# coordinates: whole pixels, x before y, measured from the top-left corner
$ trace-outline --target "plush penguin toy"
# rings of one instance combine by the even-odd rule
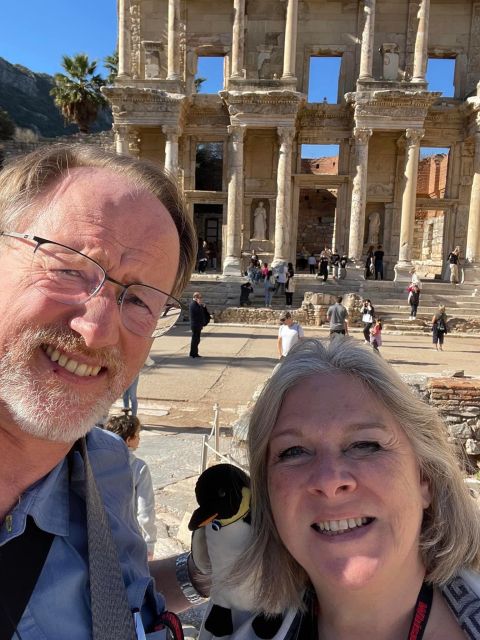
[[[250,485],[249,478],[241,469],[229,464],[219,464],[208,469],[202,473],[197,482],[195,492],[199,506],[193,513],[189,523],[189,529],[193,531],[192,542],[192,554],[197,565],[202,570],[211,570],[212,582],[209,605],[198,640],[208,640],[225,637],[269,640],[277,637],[277,633],[286,621],[283,616],[267,617],[255,614],[255,594],[253,580],[225,587],[222,583],[230,574],[239,557],[247,550],[251,543],[250,506]],[[209,565],[205,557],[205,546],[208,553]]]

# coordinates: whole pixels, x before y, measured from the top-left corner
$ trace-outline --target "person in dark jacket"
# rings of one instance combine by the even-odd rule
[[[418,285],[413,285],[409,290],[408,302],[409,302],[411,309],[411,314],[409,320],[416,320],[417,313],[420,297],[420,290]]]
[[[242,308],[245,305],[250,306],[251,302],[249,298],[250,295],[254,290],[251,282],[249,281],[241,285],[240,290],[240,297],[239,304]]]
[[[192,301],[189,306],[190,319],[190,323],[192,334],[190,349],[190,357],[194,358],[201,357],[197,350],[200,342],[202,329],[206,324],[206,314],[208,314],[206,307],[202,302],[202,296],[200,292],[194,292]]]

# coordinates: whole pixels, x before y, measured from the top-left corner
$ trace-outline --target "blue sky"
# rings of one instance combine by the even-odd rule
[[[37,72],[54,73],[61,71],[62,54],[84,53],[99,62],[99,70],[103,72],[102,60],[115,51],[117,38],[116,27],[116,0],[28,0],[5,0],[1,3],[0,38],[0,56],[12,63],[21,64]],[[326,97],[328,102],[337,102],[337,82],[340,58],[315,58],[311,60],[309,97],[310,101],[321,102]],[[444,95],[451,96],[454,61],[429,60],[427,75],[431,91],[442,91]],[[200,58],[197,77],[206,77],[207,81],[201,87],[201,93],[215,93],[223,87],[223,60],[216,58]],[[318,157],[318,150],[311,145],[302,145],[302,157]],[[338,147],[324,145],[320,155],[336,155]]]
[[[43,72],[51,74],[61,71],[61,59],[63,54],[87,53],[91,59],[96,59],[101,63],[104,57],[113,53],[116,47],[116,0],[3,0],[0,4],[0,56],[14,64],[21,64],[36,72]]]

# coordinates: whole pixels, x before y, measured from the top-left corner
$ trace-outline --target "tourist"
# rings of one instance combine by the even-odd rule
[[[383,326],[380,318],[375,318],[373,325],[370,330],[370,343],[372,346],[374,351],[379,354],[379,347],[382,346],[382,330]]]
[[[409,287],[408,301],[411,310],[409,320],[414,320],[416,319],[420,298],[420,291],[419,286],[415,284]]]
[[[377,245],[377,249],[374,253],[374,262],[375,280],[379,279],[383,280],[384,274],[384,267],[383,262],[384,256],[384,252],[381,245]]]
[[[444,305],[440,304],[437,312],[433,315],[432,320],[433,343],[436,349],[441,351],[443,350],[444,338],[448,331],[446,310]]]
[[[211,316],[206,306],[203,302],[203,295],[199,292],[194,292],[192,301],[189,306],[190,324],[192,334],[189,354],[191,358],[197,358],[202,357],[198,352],[198,348],[201,338],[201,332],[204,326],[205,326],[210,322]]]
[[[375,315],[374,308],[370,300],[369,299],[365,299],[362,306],[361,311],[362,316],[363,328],[364,342],[370,344],[370,330],[373,324]]]
[[[275,267],[276,273],[276,286],[274,294],[276,296],[285,294],[285,286],[287,278],[287,267],[284,263],[280,263]]]
[[[111,416],[104,426],[106,430],[115,433],[123,439],[129,450],[129,461],[133,476],[135,513],[140,529],[147,546],[148,559],[153,560],[155,544],[157,539],[157,528],[155,522],[155,499],[151,474],[147,463],[134,454],[140,443],[141,422],[133,415],[128,415],[128,409],[126,414],[122,416]]]
[[[342,296],[336,296],[336,302],[327,309],[327,319],[330,324],[330,335],[338,334],[347,335],[348,333],[348,311],[342,304]]]
[[[200,238],[199,239],[198,243],[197,260],[197,267],[198,273],[205,273],[208,261],[206,251],[207,247],[207,243]]]
[[[477,503],[471,498],[447,430],[436,411],[415,394],[388,363],[351,338],[328,341],[305,340],[295,347],[269,380],[255,406],[249,422],[248,446],[252,496],[252,542],[231,576],[239,585],[256,576],[256,609],[275,616],[284,633],[274,638],[325,639],[366,639],[478,640],[480,621],[480,522]],[[243,614],[242,629],[248,628]]]
[[[267,262],[263,262],[261,269],[261,274],[263,281],[267,277],[269,269],[268,267],[268,263]]]
[[[341,258],[336,248],[335,248],[332,254],[331,253],[330,261],[333,273],[333,279],[338,279],[340,276],[340,260]]]
[[[323,283],[327,282],[328,276],[328,271],[330,259],[330,253],[326,246],[320,254],[319,263],[319,271],[318,275],[323,278]]]
[[[447,258],[449,264],[450,274],[450,281],[455,287],[459,282],[459,261],[460,247],[456,246],[454,250],[450,252]]]
[[[304,337],[304,331],[300,324],[294,321],[291,313],[287,311],[280,316],[281,325],[278,333],[277,346],[280,360],[286,357],[290,350],[298,341]]]
[[[240,307],[246,306],[250,306],[252,304],[249,298],[250,294],[254,291],[252,284],[249,280],[248,282],[242,284],[240,288],[241,289],[240,294],[240,298],[239,303]]]
[[[195,257],[195,233],[174,182],[157,166],[105,151],[94,145],[54,145],[41,148],[8,165],[0,174],[1,287],[0,392],[0,514],[1,584],[0,628],[7,637],[88,640],[95,637],[133,638],[144,622],[149,631],[168,600],[169,609],[178,610],[189,606],[196,593],[186,587],[185,572],[194,568],[187,556],[179,556],[177,566],[174,558],[156,561],[151,567],[160,597],[149,577],[146,548],[133,514],[132,479],[126,447],[108,432],[92,427],[139,373],[155,338],[164,334],[181,314],[181,305],[170,293],[179,295],[189,280]]]
[[[285,288],[286,306],[287,307],[291,308],[293,303],[293,294],[296,288],[296,284],[294,278],[294,271],[293,264],[289,261],[287,269],[287,280]]]
[[[365,266],[365,278],[366,280],[373,276],[375,272],[374,259],[374,246],[370,245],[367,251]]]
[[[313,252],[312,252],[308,258],[307,260],[310,274],[314,275],[316,273],[317,261],[315,256]]]
[[[342,280],[346,278],[347,274],[347,268],[348,258],[346,255],[342,255],[342,256],[339,261],[338,268],[338,279]]]
[[[137,416],[138,410],[138,406],[137,391],[139,380],[139,376],[137,376],[123,394],[123,403],[124,409],[130,410],[133,416]]]
[[[271,301],[273,293],[276,287],[276,281],[274,276],[272,270],[268,270],[266,276],[264,280],[264,297],[265,307],[271,307]]]

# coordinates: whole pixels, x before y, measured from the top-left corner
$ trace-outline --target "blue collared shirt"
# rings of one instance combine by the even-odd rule
[[[0,546],[25,532],[27,514],[32,516],[38,527],[55,535],[51,549],[31,597],[18,626],[19,635],[15,634],[12,639],[34,640],[88,640],[92,637],[91,624],[83,460],[79,453],[74,452],[70,479],[67,459],[62,460],[49,474],[28,489],[0,529]],[[87,438],[87,445],[90,461],[105,507],[118,553],[129,602],[132,609],[141,609],[143,621],[146,628],[152,623],[154,616],[164,608],[164,601],[154,590],[148,569],[146,548],[133,512],[133,484],[127,449],[122,440],[113,434],[94,428]]]

